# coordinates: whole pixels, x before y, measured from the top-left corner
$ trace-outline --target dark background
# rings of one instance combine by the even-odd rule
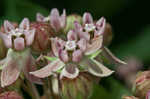
[[[98,19],[102,16],[106,17],[107,21],[112,25],[114,35],[113,40],[110,46],[109,47],[119,58],[124,59],[129,56],[133,56],[137,58],[142,61],[144,65],[143,69],[145,69],[149,68],[150,62],[150,8],[150,4],[149,0],[0,0],[0,24],[2,24],[4,19],[8,19],[11,21],[21,21],[21,19],[25,17],[29,17],[29,19],[33,21],[35,20],[35,16],[37,12],[40,12],[46,16],[47,16],[52,8],[58,8],[62,13],[62,9],[65,8],[67,12],[68,15],[72,13],[76,13],[82,15],[86,11],[91,12],[94,18],[94,19]],[[123,82],[118,80],[114,75],[113,76],[106,78],[102,79],[102,85],[96,87],[95,90],[94,94],[92,99],[108,99],[111,97],[115,97],[112,99],[120,99],[121,94],[130,94],[130,90],[126,88]]]

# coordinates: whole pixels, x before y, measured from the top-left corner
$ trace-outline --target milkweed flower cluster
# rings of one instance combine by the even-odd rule
[[[1,87],[9,86],[16,82],[18,78],[29,81],[31,84],[36,83],[41,84],[45,86],[46,93],[43,95],[48,97],[50,95],[55,97],[55,95],[63,99],[75,99],[79,97],[87,99],[92,91],[93,80],[97,77],[106,77],[111,75],[114,71],[109,69],[103,65],[103,60],[100,56],[104,57],[111,62],[118,64],[127,64],[120,60],[113,55],[104,44],[104,39],[109,43],[105,34],[108,30],[108,24],[103,16],[98,21],[94,21],[92,15],[86,11],[83,16],[75,15],[67,16],[65,10],[62,11],[64,12],[60,15],[59,11],[55,8],[53,8],[48,17],[44,17],[41,13],[37,13],[36,20],[35,22],[29,22],[29,18],[24,18],[22,22],[17,26],[8,21],[4,21],[3,30],[1,28],[0,36],[8,50],[7,53],[6,58],[0,61],[0,65],[2,65],[1,76]],[[36,99],[39,97],[34,89],[33,91],[36,96]],[[52,82],[50,86],[46,86],[48,82]],[[51,94],[47,94],[51,88]],[[89,95],[85,94],[89,91]],[[76,87],[72,86],[76,85]],[[112,35],[106,35],[111,36]]]

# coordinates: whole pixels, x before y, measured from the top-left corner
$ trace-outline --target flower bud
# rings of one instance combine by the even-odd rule
[[[32,47],[35,52],[41,52],[42,50],[42,52],[47,50],[48,48],[49,46],[50,48],[50,42],[49,38],[53,35],[53,32],[51,26],[49,24],[42,22],[36,22],[31,24],[31,28],[35,28],[36,29],[34,43],[33,41]]]
[[[123,96],[122,99],[139,99],[139,98],[132,96]]]
[[[150,89],[150,71],[143,71],[145,72],[140,72],[137,76],[135,83],[136,84],[135,87],[136,85],[135,95],[137,96],[141,99],[145,99],[146,96]]]
[[[19,94],[14,91],[7,91],[9,92],[5,92],[1,94],[0,95],[0,99],[23,99]]]
[[[76,21],[80,23],[81,23],[82,19],[82,17],[78,15],[75,14],[67,16],[67,22],[66,27],[64,31],[65,31],[66,34],[69,30],[74,29],[74,22]]]
[[[72,79],[63,78],[61,81],[61,95],[63,99],[88,99],[88,96],[89,98],[92,92],[93,86],[93,84],[91,76],[85,73],[80,73],[80,74],[77,78],[70,80]]]

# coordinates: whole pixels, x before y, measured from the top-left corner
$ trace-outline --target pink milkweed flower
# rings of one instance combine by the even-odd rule
[[[66,26],[66,12],[67,11],[63,10],[63,14],[61,16],[59,13],[58,9],[54,8],[51,10],[49,17],[48,15],[48,17],[44,17],[42,14],[38,13],[37,12],[36,20],[39,22],[49,22],[49,20],[52,27],[55,31],[56,32],[58,32]]]
[[[2,64],[1,81],[1,86],[4,87],[9,85],[15,82],[18,78],[21,72],[23,71],[27,79],[31,81],[39,83],[38,82],[41,80],[29,74],[28,72],[35,70],[36,70],[36,67],[33,67],[33,66],[35,62],[30,52],[30,49],[28,48],[27,47],[31,45],[34,39],[35,31],[35,29],[30,30],[29,27],[29,20],[26,18],[24,18],[24,19],[19,26],[19,28],[15,28],[9,21],[5,21],[4,23],[5,33],[0,33],[0,35],[2,38],[7,48],[9,48],[6,58],[4,59],[2,63],[0,62]]]
[[[30,30],[29,27],[29,20],[26,18],[24,18],[22,22],[20,24],[18,28],[15,28],[10,22],[6,20],[5,22],[4,20],[4,27],[5,33],[0,32],[0,36],[3,40],[5,44],[6,47],[8,48],[12,48],[18,51],[25,50],[23,49],[27,46],[30,46],[32,43],[34,39],[35,31],[35,29]]]
[[[95,24],[93,21],[92,15],[90,13],[86,12],[85,12],[83,16],[83,23],[85,31],[89,32],[94,31],[94,36],[98,36],[104,33],[104,32],[106,25],[106,19],[103,17],[101,17]]]
[[[3,87],[8,86],[12,84],[18,79],[20,74],[21,74],[22,71],[23,73],[28,80],[36,83],[41,84],[41,80],[36,77],[33,76],[28,73],[31,71],[36,70],[35,63],[35,61],[30,52],[30,49],[26,48],[28,49],[23,50],[25,51],[18,52],[11,49],[8,50],[7,57],[3,60],[2,61],[0,64],[2,65],[1,78],[1,87]]]
[[[77,22],[74,23],[75,27],[74,29],[69,31],[66,38],[67,38],[67,41],[65,41],[59,38],[51,38],[51,45],[53,54],[58,58],[54,61],[53,61],[43,68],[39,70],[31,72],[30,73],[40,78],[44,78],[49,76],[55,73],[58,73],[59,70],[61,70],[60,76],[61,80],[63,77],[66,77],[70,79],[73,79],[77,77],[79,73],[80,69],[79,69],[82,65],[86,72],[87,71],[96,76],[103,77],[111,75],[113,72],[100,63],[94,59],[89,58],[88,56],[93,54],[97,52],[102,46],[103,37],[102,35],[96,36],[91,39],[90,34],[91,33],[86,32],[81,25]]]

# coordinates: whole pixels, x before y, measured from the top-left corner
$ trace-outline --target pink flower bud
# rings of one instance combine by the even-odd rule
[[[150,90],[150,71],[146,71],[138,73],[136,80],[135,79],[136,88],[135,92],[136,96],[137,96],[142,99],[146,99],[146,94],[147,96]]]
[[[49,39],[54,33],[52,30],[51,26],[47,23],[41,22],[36,22],[31,24],[31,30],[32,28],[36,29],[35,34],[34,43],[33,41],[32,47],[34,51],[40,53],[38,52],[46,51],[50,46],[50,40]]]
[[[69,30],[75,29],[74,28],[74,22],[76,22],[76,21],[80,23],[81,23],[82,19],[83,18],[79,15],[74,14],[67,16],[67,21],[65,29],[66,34]]]

